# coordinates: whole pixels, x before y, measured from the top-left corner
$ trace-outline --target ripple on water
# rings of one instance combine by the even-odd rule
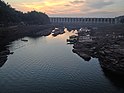
[[[24,46],[14,50],[14,54],[9,56],[9,58],[5,65],[0,69],[0,93],[123,93],[124,91],[123,89],[118,90],[115,85],[114,87],[111,83],[104,75],[97,59],[92,59],[88,62],[85,61],[75,54],[73,54],[72,50],[72,46],[66,45],[65,40],[66,42],[65,38],[68,38],[68,34],[65,33],[64,35],[61,35],[55,38],[53,38],[50,36],[42,38],[39,38],[34,40],[30,38],[26,38],[29,42],[25,45],[24,41],[23,43],[21,41],[17,41],[16,46],[17,47],[19,46],[24,44]],[[12,49],[14,49],[14,45],[13,44]]]

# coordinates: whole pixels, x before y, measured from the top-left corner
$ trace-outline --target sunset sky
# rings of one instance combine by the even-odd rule
[[[124,14],[124,0],[5,0],[3,1],[7,2],[11,5],[18,10],[25,12],[33,10],[35,10],[39,11],[44,12],[50,16],[54,16],[69,17],[113,17],[117,16],[122,15]]]

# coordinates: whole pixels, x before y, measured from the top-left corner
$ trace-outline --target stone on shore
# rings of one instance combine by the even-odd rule
[[[92,35],[89,35],[94,37],[96,38],[92,38],[93,40],[93,42],[78,42],[74,44],[73,49],[74,47],[73,52],[77,54],[84,59],[89,60],[90,60],[91,57],[95,57],[99,59],[100,64],[103,69],[104,71],[104,69],[113,73],[118,74],[124,75],[124,37],[119,37],[119,33],[124,35],[123,31],[121,29],[120,32],[117,32],[115,31],[119,29],[113,29],[114,27],[112,28],[108,28],[114,31],[113,32],[109,31],[109,32],[105,30],[100,32],[100,30],[95,32],[94,31]],[[79,34],[79,38],[80,37],[84,35],[84,32],[83,32]],[[103,36],[106,34],[110,35],[108,36],[110,37]],[[83,40],[83,38],[80,38],[80,40]],[[112,38],[114,37],[116,36],[116,38]],[[121,27],[123,29],[124,29],[124,25],[123,28]],[[114,32],[115,34],[112,33]],[[101,30],[103,30],[102,28]]]

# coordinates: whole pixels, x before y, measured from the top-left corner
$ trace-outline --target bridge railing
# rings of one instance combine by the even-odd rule
[[[67,18],[55,17],[51,17],[50,20],[51,23],[102,23],[115,24],[116,23],[116,19],[114,18]]]

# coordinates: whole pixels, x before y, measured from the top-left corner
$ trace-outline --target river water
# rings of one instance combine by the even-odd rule
[[[98,59],[94,58],[92,58],[89,62],[85,61],[77,55],[72,52],[73,46],[74,45],[67,45],[66,40],[70,35],[74,34],[75,33],[65,31],[67,32],[63,34],[55,37],[51,35],[44,37],[39,37],[35,38],[25,37],[26,38],[23,38],[28,40],[28,42],[24,42],[20,40],[13,41],[9,49],[15,53],[13,55],[9,55],[8,59],[4,65],[0,68],[0,93],[124,93],[124,88],[123,84],[119,80],[115,78],[105,74],[100,66]]]

